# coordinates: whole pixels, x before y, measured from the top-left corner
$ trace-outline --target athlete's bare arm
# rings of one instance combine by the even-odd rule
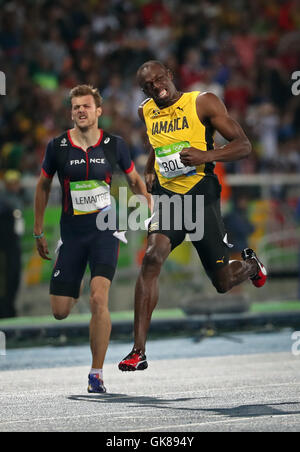
[[[202,93],[197,98],[196,103],[197,113],[200,120],[205,126],[210,126],[213,131],[218,131],[229,143],[222,147],[200,153],[198,149],[192,147],[183,149],[181,153],[181,162],[186,166],[192,166],[215,161],[226,162],[237,160],[247,157],[251,152],[251,145],[243,130],[239,124],[230,117],[224,104],[217,96],[211,93]]]
[[[134,169],[126,176],[130,187],[133,193],[135,194],[144,196],[146,198],[149,209],[152,210],[151,201],[152,200],[151,195],[147,192],[145,184],[140,176],[136,170],[137,169]]]
[[[154,150],[149,141],[148,136],[149,135],[145,134],[145,138],[144,145],[148,153],[148,159],[145,168],[144,173],[146,186],[149,193],[151,193],[153,184],[155,179],[155,172],[154,168],[155,160],[155,155]],[[145,121],[143,113],[143,104],[139,107],[138,112],[139,116],[141,120],[145,123]]]
[[[43,232],[44,218],[45,210],[48,202],[49,196],[51,189],[52,179],[48,178],[41,174],[38,181],[35,194],[35,199],[34,208],[35,212],[34,231],[34,235],[39,235]],[[49,253],[48,246],[45,237],[40,238],[36,240],[37,249],[41,257],[46,260],[52,260],[47,256]]]

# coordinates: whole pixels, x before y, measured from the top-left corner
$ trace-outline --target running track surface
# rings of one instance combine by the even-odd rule
[[[127,432],[134,435],[140,432],[160,432],[165,435],[169,432],[290,431],[300,431],[300,356],[292,353],[291,330],[266,334],[234,334],[229,337],[216,337],[199,341],[190,338],[149,341],[147,351],[150,368],[143,372],[121,373],[117,367],[117,362],[130,351],[131,344],[112,343],[109,348],[105,370],[105,383],[109,392],[104,395],[86,394],[90,356],[88,346],[53,348],[49,347],[19,350],[8,350],[6,357],[0,356],[0,431],[55,431],[72,432],[76,431]]]

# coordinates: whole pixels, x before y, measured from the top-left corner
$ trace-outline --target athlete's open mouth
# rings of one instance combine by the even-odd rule
[[[162,89],[158,94],[158,97],[161,99],[163,99],[167,97],[168,93],[166,89]]]

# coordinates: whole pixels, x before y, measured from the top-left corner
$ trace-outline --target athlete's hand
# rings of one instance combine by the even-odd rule
[[[184,166],[195,166],[200,165],[209,161],[209,153],[193,147],[188,147],[190,148],[185,148],[179,153],[181,162]]]
[[[155,180],[155,173],[151,172],[152,173],[145,173],[145,180],[146,186],[148,193],[152,193],[153,184]]]
[[[44,236],[43,238],[36,239],[36,244],[38,252],[41,257],[46,260],[51,260],[51,258],[47,256],[49,253],[47,242]]]

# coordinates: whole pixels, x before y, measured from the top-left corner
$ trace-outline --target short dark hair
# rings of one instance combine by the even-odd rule
[[[79,97],[88,95],[92,95],[94,99],[97,108],[102,106],[102,98],[100,94],[98,89],[90,85],[86,85],[82,84],[84,85],[78,85],[71,89],[69,96],[70,101],[75,97]]]
[[[150,66],[157,65],[159,66],[167,72],[169,70],[166,65],[161,62],[162,61],[156,60],[149,60],[141,65],[137,71],[137,77],[139,78],[142,71],[146,68]]]

